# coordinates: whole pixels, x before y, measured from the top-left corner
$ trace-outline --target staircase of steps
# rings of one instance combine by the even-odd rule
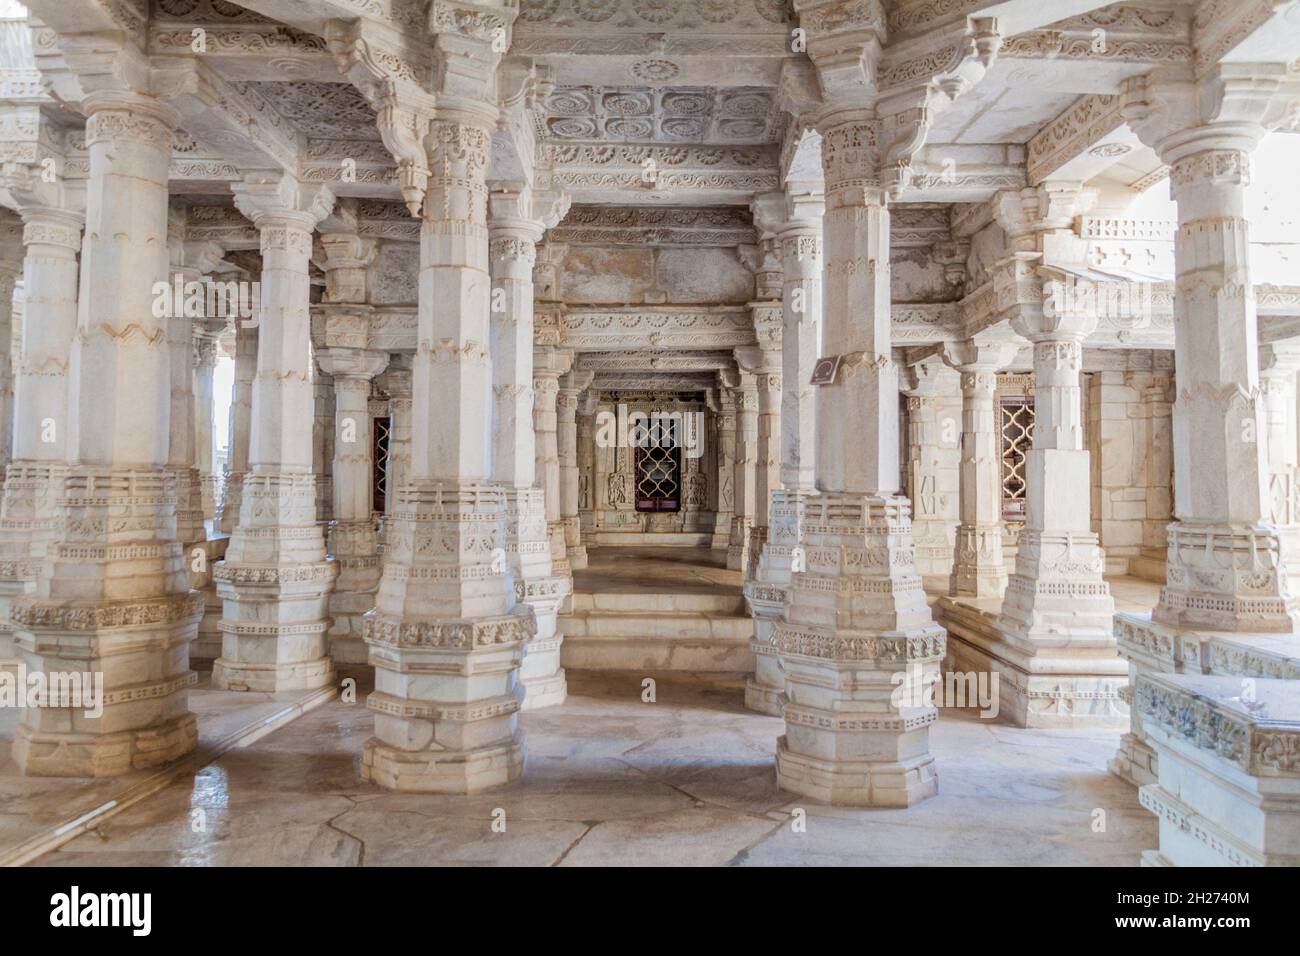
[[[565,668],[645,672],[682,671],[727,674],[752,673],[756,661],[749,645],[754,627],[739,586],[722,584],[704,585],[649,581],[625,587],[617,585],[586,589],[581,576],[577,578],[570,609],[559,618],[559,629],[563,634],[562,663]]]

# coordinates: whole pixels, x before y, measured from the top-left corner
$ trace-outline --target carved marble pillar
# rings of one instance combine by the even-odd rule
[[[23,267],[25,300],[22,317],[22,347],[14,383],[13,457],[6,467],[3,500],[0,504],[0,671],[18,665],[9,613],[10,601],[34,588],[49,542],[55,540],[62,511],[56,504],[66,466],[69,428],[68,401],[69,359],[77,325],[78,262],[84,216],[80,212],[32,203],[22,206],[24,258]]]
[[[560,460],[558,446],[558,405],[560,378],[572,367],[573,353],[550,345],[541,345],[534,348],[534,400],[533,417],[535,433],[536,482],[543,491],[553,571],[562,575],[570,574],[562,520]]]
[[[769,202],[758,201],[753,205],[756,221],[778,233],[782,260],[782,306],[780,419],[780,483],[771,490],[768,533],[758,560],[754,578],[744,589],[755,623],[755,638],[751,644],[756,656],[755,674],[746,683],[746,707],[759,712],[780,717],[785,678],[773,640],[777,621],[783,616],[792,572],[804,567],[801,542],[803,504],[815,492],[815,400],[810,380],[816,360],[821,316],[821,217],[825,207],[820,189],[788,186],[786,194],[775,194]]]
[[[594,528],[595,491],[596,485],[595,462],[595,440],[598,393],[590,388],[580,397],[577,415],[578,504],[580,533],[585,535]]]
[[[386,479],[387,494],[385,504],[386,516],[391,517],[396,509],[396,491],[405,483],[410,472],[412,425],[412,374],[410,369],[396,366],[398,360],[395,356],[381,380],[381,386],[389,396],[389,440]]]
[[[1268,449],[1248,222],[1244,206],[1253,150],[1262,137],[1278,88],[1264,74],[1281,75],[1284,67],[1260,65],[1259,76],[1240,75],[1231,66],[1214,67],[1196,81],[1156,74],[1126,81],[1122,101],[1126,121],[1170,169],[1171,194],[1177,205],[1174,314],[1176,399],[1173,409],[1175,522],[1168,527],[1167,580],[1151,616],[1119,612],[1114,621],[1120,651],[1129,661],[1130,687],[1138,687],[1153,673],[1209,673],[1240,678],[1261,675],[1260,651],[1272,656],[1278,633],[1295,634],[1300,598],[1290,587],[1284,536],[1271,521]],[[1166,784],[1166,773],[1145,725],[1149,716],[1137,705],[1111,769],[1135,784]]]
[[[332,514],[327,540],[327,552],[338,565],[338,577],[329,598],[329,655],[336,664],[364,664],[367,658],[363,637],[362,616],[373,607],[380,576],[377,530],[372,507],[373,473],[373,429],[369,406],[371,382],[387,365],[388,353],[334,346],[317,354],[317,363],[332,377],[335,402],[332,471]]]
[[[961,343],[950,343],[945,347],[944,360],[961,374],[962,408],[959,523],[949,590],[950,594],[984,598],[1002,597],[1008,579],[1003,552],[1002,515],[1001,443],[995,394],[998,371],[1009,365],[1017,349],[1011,344],[985,344],[969,340]]]
[[[1283,561],[1287,570],[1288,590],[1292,595],[1300,595],[1300,484],[1297,473],[1297,399],[1296,374],[1300,367],[1300,340],[1292,339],[1260,347],[1260,389],[1264,407],[1265,437],[1268,471],[1268,522],[1277,528]]]
[[[716,490],[715,521],[711,549],[725,559],[730,542],[732,525],[735,512],[735,487],[737,419],[735,398],[731,388],[719,387],[716,391],[713,405],[715,438],[713,445],[716,452],[715,459],[717,478],[713,485]]]
[[[571,370],[561,379],[557,402],[557,451],[559,462],[561,523],[564,530],[567,559],[572,570],[587,566],[587,553],[582,541],[579,519],[579,485],[577,413],[581,395],[591,384],[593,373]]]
[[[1105,558],[1091,523],[1091,464],[1084,442],[1081,392],[1082,340],[1096,328],[1096,308],[1076,309],[1058,295],[1058,284],[1050,282],[1041,309],[1012,319],[1014,328],[1033,343],[1035,423],[1032,448],[1026,453],[1027,519],[997,625],[1003,636],[988,655],[976,654],[978,669],[993,668],[1000,672],[1001,712],[1019,726],[1085,728],[1123,730],[1129,722],[1119,697],[1128,669],[1118,656],[1112,625],[1114,603],[1104,576]]]
[[[257,368],[258,336],[258,322],[255,316],[249,318],[239,317],[235,318],[235,349],[233,383],[229,430],[229,459],[223,485],[223,495],[218,527],[223,534],[232,534],[239,521],[244,478],[249,466],[249,445],[252,421],[252,390]]]
[[[23,272],[23,223],[21,217],[5,209],[0,209],[0,468],[7,467],[12,458],[13,437],[12,433],[14,400],[13,360],[11,345],[13,337],[13,304],[16,285]]]
[[[502,184],[490,192],[489,251],[494,303],[491,319],[491,348],[493,359],[493,476],[504,488],[507,515],[504,548],[514,580],[517,601],[532,609],[537,629],[524,648],[519,677],[523,692],[522,709],[529,710],[562,703],[568,693],[565,673],[560,664],[562,635],[557,632],[558,608],[572,587],[569,577],[553,572],[545,490],[537,486],[537,444],[534,431],[534,293],[533,270],[542,224],[531,219],[532,198],[528,190]]]
[[[1169,149],[1172,191],[1178,206],[1179,227],[1176,236],[1175,355],[1178,396],[1174,408],[1176,521],[1170,528],[1168,579],[1153,616],[1156,622],[1173,627],[1239,631],[1295,631],[1299,596],[1287,590],[1283,550],[1278,531],[1269,524],[1268,469],[1259,376],[1257,325],[1244,201],[1255,137],[1227,130],[1199,129],[1189,142]]]
[[[417,347],[413,362],[413,415],[410,471],[388,523],[383,572],[375,610],[366,622],[366,638],[377,681],[367,706],[375,712],[375,736],[366,744],[362,767],[364,778],[393,790],[470,793],[509,783],[522,773],[523,748],[516,724],[522,693],[517,677],[524,647],[536,631],[531,607],[517,602],[511,567],[504,550],[508,517],[505,492],[491,479],[490,424],[493,367],[489,350],[491,293],[486,176],[496,109],[466,105],[463,110],[443,109],[426,137],[429,171],[421,227]]]
[[[214,439],[213,415],[214,405],[214,376],[217,359],[219,335],[225,323],[223,318],[215,317],[206,324],[194,330],[194,349],[192,410],[187,417],[192,420],[194,457],[199,487],[201,513],[205,521],[216,518],[217,477],[215,473],[213,449]]]
[[[200,473],[196,466],[195,321],[205,317],[187,314],[188,310],[175,301],[169,301],[167,339],[170,361],[171,392],[168,469],[174,476],[177,491],[176,522],[178,540],[187,547],[206,540],[200,483]],[[221,248],[210,243],[185,243],[185,210],[183,206],[173,206],[169,214],[169,244],[172,287],[180,281],[188,299],[189,290],[202,289],[204,276],[221,257]],[[209,377],[209,401],[211,392]]]
[[[314,226],[329,213],[335,199],[328,189],[285,179],[247,182],[235,185],[236,203],[260,232],[262,263],[257,365],[252,391],[249,469],[243,481],[240,517],[224,558],[214,573],[224,605],[222,656],[213,663],[213,685],[226,689],[274,692],[322,687],[333,681],[334,671],[328,653],[327,599],[338,569],[327,557],[323,532],[316,519],[316,485],[313,466],[314,389],[311,372],[308,266]]]
[[[97,713],[79,705],[24,708],[13,741],[13,759],[25,774],[80,777],[114,775],[164,764],[193,750],[197,743],[196,720],[188,710],[187,690],[195,678],[187,659],[202,607],[192,592],[176,531],[174,477],[166,470],[171,399],[167,318],[154,315],[155,286],[167,278],[168,174],[175,115],[165,103],[146,95],[100,91],[83,98],[89,166],[85,239],[82,249],[80,287],[89,293],[80,299],[69,367],[67,467],[57,494],[61,520],[48,545],[34,592],[12,601],[16,648],[29,671],[103,674],[103,709]],[[44,345],[55,362],[62,329]]]
[[[785,673],[784,734],[777,742],[777,783],[786,790],[846,805],[909,806],[937,792],[937,777],[928,745],[928,727],[938,716],[925,691],[936,678],[945,648],[945,632],[933,622],[913,559],[909,501],[899,494],[898,380],[892,359],[889,266],[889,213],[876,168],[876,122],[870,114],[842,111],[826,114],[819,123],[826,188],[823,356],[838,356],[834,378],[818,388],[816,477],[822,493],[805,502],[803,535],[807,567],[792,574],[785,619],[776,624],[774,641]]]
[[[332,376],[318,366],[312,374],[312,470],[314,481],[315,505],[315,518],[323,527],[333,520],[333,478],[331,466],[335,452],[334,444],[335,432],[335,397]]]
[[[959,523],[961,406],[962,402],[958,375],[939,361],[932,359],[909,366],[907,383],[908,431],[907,490],[913,505],[913,536],[917,568],[921,575],[948,580],[953,568],[957,527]]]
[[[754,525],[757,500],[758,428],[758,389],[755,374],[740,370],[731,387],[736,414],[734,473],[734,512],[728,544],[727,565],[729,569],[745,572],[749,566],[751,535]]]

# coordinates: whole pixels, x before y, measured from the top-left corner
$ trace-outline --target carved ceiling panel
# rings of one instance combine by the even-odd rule
[[[771,90],[757,87],[718,88],[714,87],[628,87],[558,86],[544,101],[539,112],[542,137],[553,140],[715,144],[771,144],[779,141],[782,133]]]
[[[349,83],[328,83],[305,81],[288,82],[252,82],[231,84],[240,91],[250,90],[259,95],[282,117],[307,136],[316,138],[378,141],[380,137],[376,125],[376,114],[357,89]]]

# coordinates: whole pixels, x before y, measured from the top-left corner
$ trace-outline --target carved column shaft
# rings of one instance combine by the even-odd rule
[[[967,343],[953,348],[957,355],[949,362],[961,373],[962,409],[959,524],[949,594],[982,597],[1001,597],[1007,582],[1002,539],[1001,444],[996,396],[997,370],[1007,364],[1014,353],[1014,348],[988,347]]]
[[[782,352],[781,459],[781,483],[787,492],[813,493],[816,489],[815,471],[816,457],[816,388],[809,383],[817,357],[819,332],[822,319],[822,254],[821,221],[792,223],[781,235],[782,258],[784,270]]]
[[[524,647],[536,632],[531,609],[517,605],[513,572],[506,553],[508,510],[504,489],[490,481],[492,383],[487,172],[495,108],[468,104],[463,112],[447,111],[434,121],[427,139],[429,170],[421,223],[417,347],[413,361],[411,466],[388,523],[383,573],[373,614],[367,617],[365,636],[377,680],[367,705],[375,714],[375,733],[362,754],[364,778],[394,790],[468,793],[509,783],[523,771],[522,743],[515,725],[522,695],[517,681]]]
[[[560,660],[561,637],[555,628],[559,606],[570,586],[567,576],[554,573],[545,492],[536,486],[538,449],[534,429],[534,292],[533,269],[537,259],[536,244],[542,233],[540,225],[517,215],[527,203],[527,191],[499,187],[489,197],[492,215],[489,221],[493,307],[491,320],[494,405],[494,475],[505,488],[507,516],[505,548],[515,579],[516,598],[532,608],[537,631],[525,647],[520,668],[524,710],[559,704],[566,698],[567,686]]]
[[[50,462],[63,461],[69,428],[68,413],[68,362],[77,323],[77,254],[80,249],[83,216],[58,209],[36,207],[23,209],[26,256],[24,262],[24,304],[22,326],[22,353],[15,378],[13,460]]]
[[[758,390],[755,377],[752,373],[740,372],[740,385],[732,390],[736,414],[734,473],[734,512],[728,549],[728,568],[745,571],[749,565],[751,531],[754,526],[757,502],[758,427]]]
[[[189,418],[192,424],[192,439],[194,450],[194,464],[199,477],[202,515],[206,520],[215,516],[214,431],[213,425],[214,397],[214,377],[217,358],[219,329],[196,329],[194,340],[193,388]]]
[[[959,522],[961,402],[958,374],[934,361],[912,366],[912,382],[904,391],[908,398],[908,434],[907,493],[913,504],[913,536],[918,570],[923,575],[948,577],[952,569],[957,526]]]
[[[537,465],[533,419],[533,268],[540,231],[523,224],[508,225],[493,223],[490,227],[490,253],[493,305],[491,329],[494,404],[493,445],[494,477],[508,488],[525,489],[534,486]]]
[[[243,481],[248,470],[252,419],[252,389],[257,367],[258,335],[257,323],[253,318],[239,318],[235,319],[235,350],[233,383],[229,430],[229,455],[219,525],[221,532],[231,534],[238,523],[242,496]]]
[[[1226,133],[1205,127],[1204,147],[1193,133],[1182,134],[1193,143],[1165,156],[1170,161],[1172,193],[1178,207],[1178,229],[1175,235],[1175,354],[1178,393],[1174,408],[1175,513],[1179,521],[1171,525],[1167,583],[1153,617],[1162,624],[1223,630],[1294,631],[1297,619],[1297,597],[1286,589],[1285,553],[1269,521],[1266,431],[1260,386],[1257,323],[1245,202],[1254,137],[1236,135],[1227,123]]]
[[[213,665],[213,685],[232,690],[274,691],[323,687],[334,679],[333,665],[328,655],[327,602],[338,568],[327,559],[322,527],[318,524],[313,455],[315,399],[311,368],[308,266],[314,225],[332,207],[333,195],[283,183],[275,191],[258,186],[237,187],[236,198],[260,232],[262,258],[261,297],[258,319],[257,366],[251,396],[250,467],[242,483],[240,516],[223,561],[213,573],[224,607],[222,656]]]
[[[583,544],[579,522],[579,485],[577,412],[581,394],[592,379],[591,373],[570,372],[561,380],[557,403],[557,453],[560,476],[560,518],[564,533],[567,559],[572,570],[587,566],[587,553]]]
[[[801,552],[793,566],[783,619],[776,622],[772,641],[785,676],[783,711],[786,734],[777,741],[778,784],[784,789],[839,804],[909,806],[937,792],[934,762],[928,750],[928,727],[938,714],[923,692],[936,678],[945,647],[945,632],[933,622],[913,559],[909,502],[896,494],[899,485],[898,380],[892,357],[889,267],[889,216],[878,174],[877,123],[870,113],[830,113],[820,125],[825,180],[823,354],[840,358],[835,379],[817,388],[817,483],[822,493],[808,497],[803,506]]]
[[[34,585],[46,544],[52,539],[60,517],[53,497],[59,486],[55,475],[63,470],[69,433],[68,380],[70,354],[77,326],[78,253],[81,243],[82,215],[42,206],[23,207],[24,301],[22,320],[22,349],[14,382],[13,459],[6,467],[4,498],[0,514],[0,661],[14,662],[7,611],[9,599]]]
[[[188,655],[202,607],[191,593],[181,548],[176,539],[174,478],[167,472],[171,374],[166,319],[153,314],[154,285],[167,278],[168,175],[174,118],[169,108],[152,97],[94,92],[83,100],[89,163],[85,241],[82,248],[78,321],[70,359],[68,468],[58,493],[61,517],[33,594],[16,599],[11,608],[17,650],[29,671],[103,673],[102,713],[79,706],[24,708],[13,744],[13,759],[28,775],[105,776],[162,765],[195,749],[196,721],[187,708],[187,689],[193,680]]]

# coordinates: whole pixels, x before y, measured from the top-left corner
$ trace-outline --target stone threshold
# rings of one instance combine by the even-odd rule
[[[230,751],[249,746],[337,697],[339,688],[332,685],[298,695],[287,702],[270,701],[280,705],[270,714],[261,713],[239,726],[232,732],[210,743],[202,743],[194,753],[117,791],[109,790],[104,801],[86,811],[33,834],[11,848],[0,850],[0,868],[26,865],[53,851],[131,807],[160,792],[184,775],[195,775]],[[266,695],[256,694],[247,708],[237,708],[236,713],[265,711]],[[215,690],[191,691],[194,695],[235,693]],[[119,779],[93,782],[100,785],[126,782]],[[221,721],[222,714],[214,714],[209,716],[215,722]],[[59,778],[42,778],[43,784]],[[200,722],[209,715],[200,714]]]

